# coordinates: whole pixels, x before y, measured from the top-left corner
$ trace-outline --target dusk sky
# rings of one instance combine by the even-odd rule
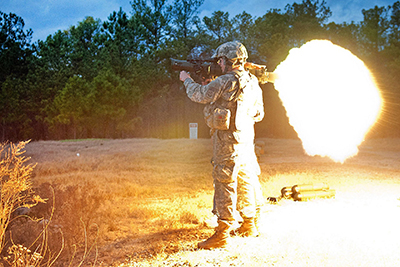
[[[48,35],[53,34],[59,30],[65,30],[83,20],[87,16],[91,16],[106,21],[108,16],[114,11],[118,11],[120,7],[129,15],[131,15],[132,9],[129,0],[25,0],[2,0],[0,3],[0,11],[7,13],[12,12],[23,18],[25,22],[25,29],[33,29],[33,42],[39,40],[45,40]],[[255,17],[259,17],[265,14],[269,9],[276,8],[283,10],[287,4],[301,3],[301,0],[294,1],[290,0],[283,1],[279,0],[249,0],[245,1],[239,0],[205,0],[203,5],[199,9],[199,17],[210,16],[215,11],[219,11],[229,12],[231,18],[236,15],[245,11]],[[355,21],[353,22],[360,22],[363,18],[362,13],[362,9],[369,9],[375,6],[383,6],[388,7],[397,1],[393,0],[326,0],[327,6],[329,6],[332,12],[330,20],[338,23]]]

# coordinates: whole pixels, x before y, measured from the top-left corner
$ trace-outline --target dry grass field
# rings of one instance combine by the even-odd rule
[[[210,223],[212,219],[211,141],[206,139],[193,140],[185,139],[164,140],[154,139],[130,139],[122,140],[42,141],[29,143],[26,147],[26,154],[36,164],[33,180],[34,186],[42,197],[51,198],[50,184],[55,190],[55,213],[49,228],[51,233],[49,245],[57,246],[59,229],[63,232],[65,246],[58,262],[60,266],[77,266],[77,262],[84,266],[300,266],[400,266],[400,139],[373,139],[363,143],[357,156],[348,160],[343,164],[333,162],[328,158],[310,157],[304,154],[299,140],[261,139],[266,144],[264,153],[259,160],[262,170],[260,179],[265,197],[279,196],[282,187],[306,183],[324,182],[337,191],[334,199],[317,199],[305,202],[283,200],[276,204],[265,203],[262,210],[262,223],[261,236],[257,238],[232,238],[232,242],[227,249],[208,251],[196,250],[196,244],[213,233]],[[48,206],[37,209],[39,213],[48,212]],[[77,248],[77,253],[71,262],[72,248]]]

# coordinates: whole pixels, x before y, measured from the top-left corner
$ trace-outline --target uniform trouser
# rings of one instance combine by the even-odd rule
[[[255,216],[257,207],[261,205],[263,201],[260,183],[258,177],[260,170],[255,153],[253,142],[241,143],[237,143],[232,133],[228,131],[216,131],[213,135],[213,168],[214,190],[214,207],[213,212],[217,215],[219,220],[233,221],[237,210],[242,218],[251,218]]]

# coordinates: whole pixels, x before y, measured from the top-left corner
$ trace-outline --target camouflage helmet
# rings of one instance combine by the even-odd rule
[[[244,45],[241,43],[236,41],[232,41],[223,44],[218,47],[212,57],[215,58],[225,57],[232,60],[237,59],[241,59],[245,60],[248,58],[248,54],[246,49]]]

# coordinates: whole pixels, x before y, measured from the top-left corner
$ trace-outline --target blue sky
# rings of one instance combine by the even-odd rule
[[[110,14],[114,11],[118,11],[120,7],[130,15],[132,9],[130,5],[130,0],[0,0],[0,11],[7,13],[13,12],[24,19],[26,29],[32,28],[33,32],[33,41],[39,40],[45,40],[48,35],[53,34],[58,30],[65,30],[81,21],[87,16],[91,16],[105,21]],[[294,1],[292,0],[229,0],[205,0],[199,11],[199,17],[211,16],[212,12],[220,10],[229,13],[231,17],[244,11],[256,17],[263,16],[269,9],[276,8],[283,10],[286,5],[296,2],[301,4],[301,0]],[[375,5],[388,7],[397,1],[395,0],[325,0],[333,13],[330,20],[338,23],[355,21],[358,22],[363,19],[361,10],[373,8]]]

